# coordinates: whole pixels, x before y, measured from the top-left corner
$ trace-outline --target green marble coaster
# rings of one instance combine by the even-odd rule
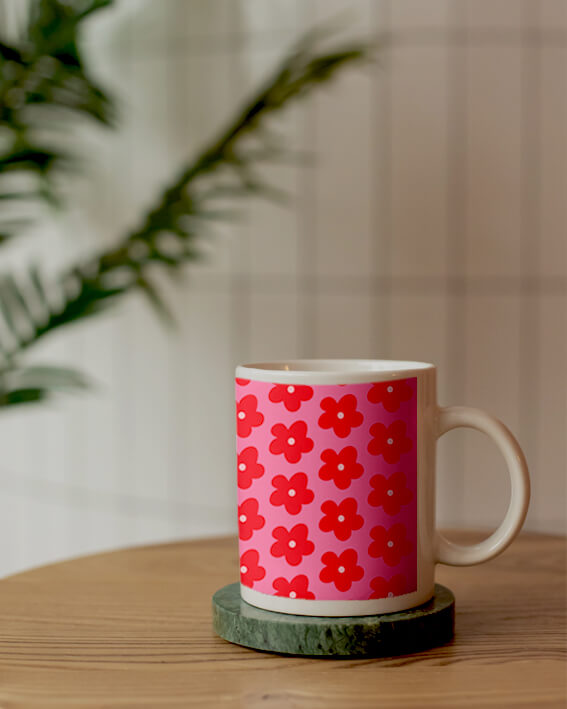
[[[241,600],[239,583],[233,583],[217,591],[212,598],[213,614],[213,628],[218,635],[228,641],[254,649],[292,655],[339,657],[389,656],[412,653],[447,643],[453,638],[455,601],[452,591],[436,583],[434,597],[426,604],[401,612],[371,616],[349,617],[315,617],[278,613],[257,608]]]

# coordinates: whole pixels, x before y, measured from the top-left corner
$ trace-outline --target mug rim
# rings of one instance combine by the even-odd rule
[[[306,358],[269,361],[241,364],[236,367],[235,376],[238,378],[277,383],[308,382],[319,384],[370,382],[412,377],[436,369],[435,365],[425,362],[404,360],[376,359],[310,359]]]

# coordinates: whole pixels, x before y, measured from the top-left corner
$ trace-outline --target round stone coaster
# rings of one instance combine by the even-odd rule
[[[455,601],[452,591],[436,583],[434,597],[426,604],[401,612],[371,616],[349,617],[316,617],[278,613],[257,608],[241,600],[239,583],[232,583],[215,592],[212,600],[213,612],[213,628],[218,635],[228,641],[254,649],[292,655],[339,657],[355,657],[388,656],[412,653],[447,643],[453,638]]]

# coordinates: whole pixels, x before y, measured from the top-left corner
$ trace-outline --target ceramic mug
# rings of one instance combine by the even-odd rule
[[[463,407],[439,407],[436,398],[436,367],[428,363],[384,360],[291,360],[238,366],[236,370],[236,412],[240,586],[242,599],[253,606],[278,612],[322,616],[353,616],[395,612],[423,604],[433,596],[435,564],[470,565],[486,561],[503,551],[520,531],[529,503],[529,479],[525,457],[515,438],[501,422],[480,410]],[[511,482],[511,500],[500,527],[484,542],[468,546],[453,544],[435,529],[435,459],[437,438],[456,427],[472,427],[492,437],[505,458]]]

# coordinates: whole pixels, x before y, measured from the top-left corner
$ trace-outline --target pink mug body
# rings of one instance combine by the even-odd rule
[[[286,373],[283,377],[265,371],[255,380],[253,366],[236,370],[236,402],[238,510],[241,595],[250,604],[276,611],[312,615],[360,615],[403,608],[425,600],[417,597],[418,588],[418,377],[412,371],[371,375],[368,381],[337,383],[317,383],[317,378]]]

